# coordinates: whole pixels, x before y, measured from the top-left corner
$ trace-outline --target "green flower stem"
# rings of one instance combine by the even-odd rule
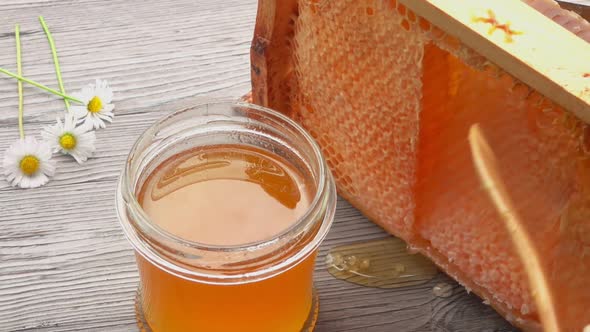
[[[81,100],[64,94],[60,92],[45,86],[41,84],[23,77],[20,75],[11,72],[5,69],[1,68],[0,69],[0,73],[2,73],[18,80],[34,86],[52,94],[59,96],[70,101],[72,101],[81,104],[85,104]]]
[[[20,136],[21,139],[24,139],[25,135],[23,122],[24,112],[23,101],[24,103],[23,90],[23,86],[20,80],[17,82],[18,92],[18,124]],[[19,76],[22,76],[21,46],[20,37],[20,28],[18,24],[15,27],[16,50],[17,64],[17,72]]]
[[[65,95],[66,93],[62,79],[60,66],[55,45],[52,35],[44,20],[43,16],[39,16],[39,20],[42,26],[48,40],[51,50],[56,74],[59,86],[61,93]],[[68,112],[70,108],[70,104],[68,100],[64,98],[65,107]]]

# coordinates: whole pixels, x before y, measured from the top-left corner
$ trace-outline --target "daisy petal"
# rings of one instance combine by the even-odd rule
[[[101,119],[110,123],[112,122],[112,117],[104,114],[98,114],[98,117]]]

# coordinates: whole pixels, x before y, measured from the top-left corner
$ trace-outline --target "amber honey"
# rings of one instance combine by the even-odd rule
[[[313,297],[312,273],[315,259],[315,255],[309,257],[294,268],[277,276],[260,282],[229,286],[201,284],[181,279],[159,269],[139,256],[138,263],[142,277],[141,302],[150,303],[149,307],[142,304],[143,314],[152,331],[203,331],[220,332],[241,331],[245,332],[280,331],[312,331],[303,328],[309,325],[317,313],[312,311]]]
[[[142,135],[129,155],[119,186],[117,199],[119,215],[123,229],[135,249],[140,279],[138,302],[138,315],[143,321],[140,327],[157,332],[201,331],[212,332],[289,332],[312,331],[317,317],[318,301],[313,286],[313,271],[318,247],[325,236],[333,219],[336,199],[335,186],[317,145],[301,127],[282,115],[254,105],[222,102],[181,110],[163,119]]]
[[[277,156],[252,147],[229,145],[198,148],[175,155],[157,167],[147,180],[139,194],[139,201],[147,215],[163,229],[184,239],[211,245],[241,245],[269,239],[291,227],[307,210],[314,193],[312,185],[305,183],[304,177]],[[312,273],[315,255],[311,255],[295,267],[273,278],[257,282],[228,286],[200,284],[179,278],[162,271],[139,256],[138,262],[143,284],[143,301],[152,303],[144,308],[144,315],[154,331],[188,331],[196,327],[201,331],[300,331],[310,312],[312,301]]]

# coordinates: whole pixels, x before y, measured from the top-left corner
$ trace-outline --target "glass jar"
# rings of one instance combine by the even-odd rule
[[[219,332],[278,332],[312,331],[317,317],[318,307],[317,297],[313,289],[313,270],[318,247],[327,234],[334,217],[336,198],[335,184],[317,144],[299,125],[281,114],[259,106],[245,103],[220,101],[195,106],[177,111],[163,118],[143,133],[132,148],[121,176],[117,192],[117,209],[122,228],[135,250],[140,277],[138,297],[138,314],[147,321],[151,330],[157,332],[196,331]],[[279,156],[298,169],[314,187],[315,194],[307,211],[290,227],[273,237],[258,242],[234,246],[208,245],[184,239],[168,232],[150,220],[138,200],[138,192],[155,168],[170,157],[193,148],[221,144],[252,146]]]

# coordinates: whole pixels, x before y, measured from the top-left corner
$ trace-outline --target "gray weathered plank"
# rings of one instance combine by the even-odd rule
[[[256,0],[67,0],[3,0],[0,9],[0,66],[15,70],[13,27],[18,21],[23,27],[24,75],[49,85],[56,86],[48,45],[37,21],[37,15],[44,15],[56,39],[66,85],[69,90],[78,89],[95,77],[107,78],[115,88],[117,108],[115,122],[105,130],[98,132],[99,144],[96,156],[80,167],[64,156],[58,157],[58,174],[46,187],[30,190],[15,190],[0,178],[0,331],[136,331],[133,301],[138,279],[132,251],[119,228],[114,209],[114,194],[117,177],[131,144],[151,122],[175,108],[202,100],[202,95],[237,98],[249,90],[249,47],[256,8]],[[512,327],[479,300],[442,274],[426,285],[390,290],[366,288],[331,278],[322,264],[318,264],[316,278],[322,302],[318,332],[361,331],[514,331]],[[320,262],[330,246],[386,236],[382,230],[367,221],[359,212],[344,201],[339,201],[336,224],[321,249]],[[27,134],[38,134],[43,126],[51,123],[64,107],[60,101],[31,87],[25,87],[25,117]],[[4,151],[17,136],[16,91],[14,81],[0,77],[0,151]],[[455,291],[449,299],[436,298],[430,289],[440,281],[452,283]]]

